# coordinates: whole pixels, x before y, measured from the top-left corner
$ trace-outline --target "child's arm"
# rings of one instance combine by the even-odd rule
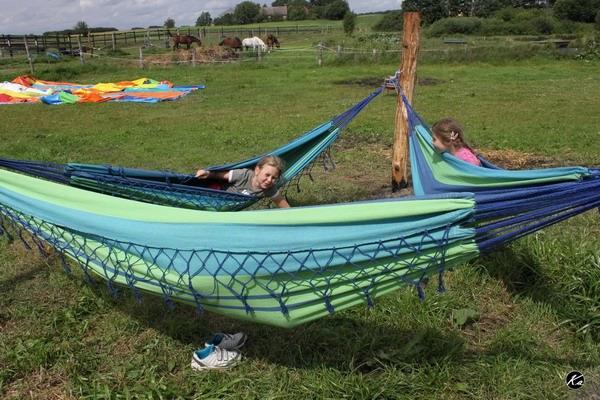
[[[195,177],[201,179],[208,179],[225,180],[223,181],[229,180],[229,175],[230,171],[209,171],[204,169],[200,169],[196,172]]]
[[[291,207],[287,200],[284,196],[280,195],[277,195],[271,198],[271,199],[274,203],[274,204],[280,208],[289,208]]]

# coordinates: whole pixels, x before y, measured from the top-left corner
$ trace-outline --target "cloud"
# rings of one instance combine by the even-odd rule
[[[174,18],[177,25],[193,25],[202,11],[208,11],[213,18],[220,15],[226,10],[234,7],[242,0],[211,0],[207,1],[189,0],[34,0],[19,1],[9,0],[0,0],[0,26],[2,30],[1,34],[18,34],[35,33],[40,34],[46,31],[67,29],[72,27],[79,21],[83,20],[91,27],[114,27],[120,29],[129,29],[135,26],[145,27],[151,25],[162,25],[168,17]],[[349,0],[349,4],[352,10],[359,13],[373,11],[379,11],[400,8],[401,0],[372,0],[368,1]],[[261,4],[265,3],[256,1]]]

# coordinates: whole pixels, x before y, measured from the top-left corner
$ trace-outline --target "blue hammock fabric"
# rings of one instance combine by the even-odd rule
[[[259,201],[260,197],[232,193],[208,187],[208,182],[196,179],[193,175],[170,172],[118,167],[106,165],[70,163],[66,165],[31,161],[0,159],[0,166],[55,181],[103,193],[151,203],[167,205],[177,207],[218,211],[230,211],[244,209]],[[246,160],[223,165],[208,167],[212,172],[240,168],[252,168],[264,155],[277,155],[285,161],[287,167],[278,182],[280,188],[299,178],[300,174],[320,157],[326,156],[326,152],[344,129],[367,105],[383,91],[383,85],[356,104],[339,115],[307,132],[286,144],[278,148]]]
[[[16,236],[44,253],[46,243],[62,255],[66,269],[71,270],[69,260],[75,261],[87,279],[101,278],[114,294],[121,287],[129,287],[138,297],[143,293],[162,295],[168,304],[178,301],[234,318],[285,327],[293,327],[359,304],[374,306],[376,298],[407,285],[414,285],[420,296],[424,297],[421,282],[429,276],[438,275],[440,290],[444,290],[443,275],[446,268],[459,265],[485,252],[572,216],[600,206],[600,179],[543,190],[517,199],[493,199],[479,203],[475,193],[460,193],[283,209],[217,213],[154,205],[96,193],[29,176],[0,169],[0,233]]]

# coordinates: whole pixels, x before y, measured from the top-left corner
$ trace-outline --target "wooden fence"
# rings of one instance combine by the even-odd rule
[[[283,34],[304,33],[325,33],[340,28],[329,26],[281,26],[248,28],[214,27],[208,28],[204,27],[184,28],[169,30],[162,28],[139,30],[91,33],[87,35],[63,35],[59,34],[47,35],[0,35],[0,56],[12,56],[18,53],[24,53],[27,46],[31,53],[41,54],[50,49],[65,54],[77,55],[80,47],[85,51],[91,51],[95,48],[110,49],[114,50],[121,47],[132,47],[146,45],[155,42],[163,43],[168,46],[169,33],[174,34],[178,33],[196,36],[203,40],[209,39],[215,42],[226,36],[237,36],[241,38],[252,36],[265,36],[270,33],[279,36]]]

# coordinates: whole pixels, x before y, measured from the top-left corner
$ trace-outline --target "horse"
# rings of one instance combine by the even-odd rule
[[[219,46],[223,46],[228,47],[232,49],[242,49],[242,41],[237,37],[225,37],[219,44]]]
[[[242,44],[245,49],[252,48],[253,50],[257,48],[260,48],[263,52],[267,50],[267,46],[266,45],[260,38],[255,36],[255,37],[250,38],[246,38],[242,40]]]
[[[179,49],[179,44],[184,44],[186,45],[188,50],[189,50],[191,45],[195,42],[198,43],[198,46],[202,46],[201,40],[194,36],[190,35],[179,35],[181,34],[172,35],[167,29],[167,34],[170,36],[173,43],[173,50],[178,49]]]
[[[272,34],[268,34],[265,41],[269,49],[273,49],[275,47],[280,48],[280,44],[277,38]]]

